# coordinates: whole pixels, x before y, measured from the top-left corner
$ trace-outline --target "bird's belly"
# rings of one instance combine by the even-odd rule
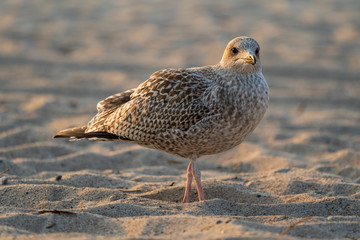
[[[183,157],[188,158],[196,158],[205,155],[209,155],[219,153],[230,149],[238,145],[250,135],[259,123],[265,112],[266,108],[261,108],[247,113],[243,112],[234,112],[232,116],[217,115],[217,117],[211,118],[195,125],[187,131],[183,131],[176,129],[161,133],[154,141],[150,147]]]
[[[210,134],[206,137],[207,139],[207,145],[210,146],[208,149],[200,151],[199,155],[207,155],[214,154],[229,150],[243,142],[254,130],[259,123],[263,115],[261,116],[250,119],[237,119],[237,121],[230,122],[226,121],[218,126],[216,133]]]

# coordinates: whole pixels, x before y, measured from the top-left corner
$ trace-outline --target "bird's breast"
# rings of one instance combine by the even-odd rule
[[[245,138],[249,136],[259,123],[263,117],[268,106],[269,96],[269,90],[265,79],[264,79],[262,75],[257,77],[249,77],[249,78],[228,86],[221,86],[214,90],[212,95],[213,99],[209,103],[216,109],[215,112],[219,113],[220,117],[218,123],[221,127],[218,135],[216,141],[228,142],[229,147],[235,146],[242,142]]]

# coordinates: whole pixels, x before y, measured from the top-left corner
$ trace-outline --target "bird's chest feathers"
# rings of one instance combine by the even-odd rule
[[[224,118],[226,120],[238,125],[238,122],[259,121],[264,114],[267,107],[268,101],[268,87],[264,78],[253,78],[240,81],[228,81],[225,85],[216,87],[212,93],[213,99],[212,104],[217,110]]]

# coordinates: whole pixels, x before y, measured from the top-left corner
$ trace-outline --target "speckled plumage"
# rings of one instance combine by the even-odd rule
[[[182,69],[167,69],[158,71],[151,75],[149,79],[134,89],[108,97],[97,105],[98,112],[86,126],[60,131],[56,137],[88,138],[94,140],[117,140],[128,141],[183,157],[191,159],[188,171],[188,182],[184,202],[188,202],[189,181],[191,187],[191,175],[189,180],[189,172],[194,176],[196,181],[200,181],[200,173],[195,166],[195,160],[200,156],[218,153],[230,149],[239,144],[248,137],[258,124],[266,111],[269,97],[267,84],[261,72],[259,53],[259,47],[255,40],[245,37],[239,37],[230,41],[219,64],[210,66]],[[199,191],[202,183],[196,182]],[[199,199],[204,200],[203,196],[199,193]]]

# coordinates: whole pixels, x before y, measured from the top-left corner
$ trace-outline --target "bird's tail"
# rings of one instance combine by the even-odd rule
[[[55,138],[62,138],[81,139],[100,140],[108,140],[112,141],[117,140],[124,140],[118,136],[110,133],[104,132],[92,132],[86,133],[85,130],[87,129],[87,125],[82,125],[84,126],[80,126],[72,128],[65,129],[58,132],[54,137]]]

